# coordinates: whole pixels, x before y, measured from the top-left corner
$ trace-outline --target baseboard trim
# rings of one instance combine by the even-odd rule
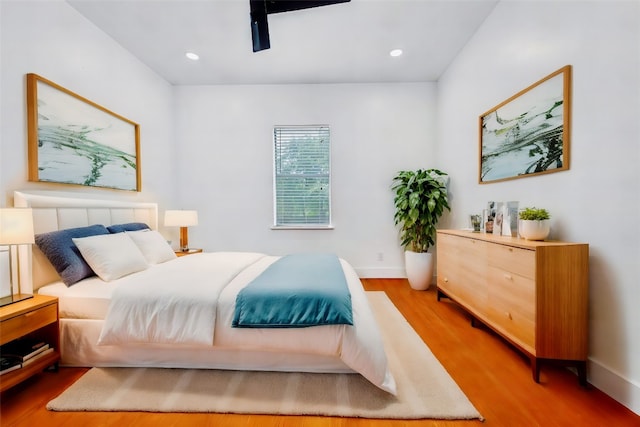
[[[407,279],[406,271],[402,268],[355,268],[356,272],[360,278],[369,278],[374,279],[378,278],[383,279]],[[434,275],[431,282],[431,286],[435,285],[437,280],[436,275]]]
[[[640,384],[624,377],[624,376],[614,370],[607,367],[599,361],[590,358],[588,365],[588,380],[591,384],[629,409],[636,414],[640,416]]]
[[[404,268],[377,268],[355,268],[356,272],[360,278],[406,278],[406,273]]]

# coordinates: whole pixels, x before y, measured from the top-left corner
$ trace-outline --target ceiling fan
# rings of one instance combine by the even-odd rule
[[[270,43],[268,27],[267,15],[270,14],[305,9],[334,4],[350,2],[350,0],[250,0],[250,9],[253,52],[256,52],[270,48]]]

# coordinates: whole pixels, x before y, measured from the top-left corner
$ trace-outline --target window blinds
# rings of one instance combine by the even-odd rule
[[[280,126],[274,128],[274,190],[275,206],[274,220],[276,226],[330,226],[330,135],[328,126]]]

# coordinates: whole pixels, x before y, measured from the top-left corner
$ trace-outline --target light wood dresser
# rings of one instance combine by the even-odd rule
[[[588,267],[589,249],[587,244],[552,241],[531,241],[510,237],[456,230],[439,230],[437,234],[437,286],[438,302],[444,296],[458,303],[475,318],[488,326],[527,355],[531,361],[533,379],[539,383],[540,362],[551,361],[571,365],[577,368],[580,384],[586,385],[586,363],[588,352]]]

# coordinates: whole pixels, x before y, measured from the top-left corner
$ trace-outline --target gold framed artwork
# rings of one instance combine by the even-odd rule
[[[27,74],[27,104],[29,181],[48,182],[135,191],[141,191],[140,148],[140,138],[139,125],[61,86],[35,74]]]
[[[483,114],[479,118],[480,159],[479,170],[479,183],[489,183],[561,171],[569,169],[569,156],[571,113],[571,89],[572,67],[567,65],[530,86]]]

